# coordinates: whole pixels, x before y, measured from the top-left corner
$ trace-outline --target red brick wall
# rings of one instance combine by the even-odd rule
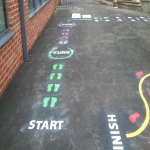
[[[0,95],[2,95],[2,94],[6,88],[17,70],[23,61],[22,56],[22,48],[21,33],[21,29],[19,13],[19,5],[18,0],[7,0],[8,16],[8,18],[10,29],[14,34],[13,38],[8,41],[0,50]]]
[[[21,31],[20,18],[19,5],[18,0],[7,0],[8,16],[9,23],[10,29],[14,34],[13,38],[8,41],[0,50],[0,97],[4,91],[13,77],[19,67],[23,62],[23,53],[22,42]],[[30,20],[29,16],[28,5],[28,0],[25,0],[25,15],[26,21],[27,35],[28,49],[30,50],[33,45],[41,32],[46,24],[49,20],[51,16],[54,12],[55,8],[54,9],[55,4],[55,0],[51,0],[34,16]],[[57,0],[57,5],[59,1],[60,0]]]

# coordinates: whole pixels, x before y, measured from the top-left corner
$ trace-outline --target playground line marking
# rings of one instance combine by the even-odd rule
[[[126,134],[127,139],[128,138],[132,138],[139,135],[141,133],[145,130],[149,122],[150,116],[150,111],[149,106],[146,99],[145,98],[142,91],[142,85],[145,79],[149,77],[150,77],[150,74],[145,75],[140,81],[139,84],[139,92],[142,99],[145,107],[146,113],[145,119],[143,123],[139,129],[133,132]]]

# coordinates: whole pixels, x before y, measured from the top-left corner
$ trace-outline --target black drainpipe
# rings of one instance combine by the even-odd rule
[[[26,28],[25,17],[24,4],[24,0],[18,0],[19,2],[20,15],[21,25],[22,40],[23,50],[23,56],[24,62],[28,62],[28,50],[27,43]]]

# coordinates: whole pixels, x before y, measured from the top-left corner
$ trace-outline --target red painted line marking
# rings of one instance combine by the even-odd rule
[[[150,97],[150,92],[148,92],[148,96]]]
[[[139,119],[140,115],[140,114],[136,112],[136,113],[133,114],[129,116],[129,120],[133,123],[135,123],[138,117]]]

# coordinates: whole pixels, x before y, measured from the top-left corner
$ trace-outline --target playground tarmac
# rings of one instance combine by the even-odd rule
[[[121,9],[116,9],[111,6],[100,5],[97,1],[92,0],[72,1],[69,10],[57,10],[30,51],[29,56],[30,61],[22,64],[0,100],[0,150],[96,150],[150,150],[150,126],[149,122],[150,116],[150,21],[150,15],[138,12]]]

